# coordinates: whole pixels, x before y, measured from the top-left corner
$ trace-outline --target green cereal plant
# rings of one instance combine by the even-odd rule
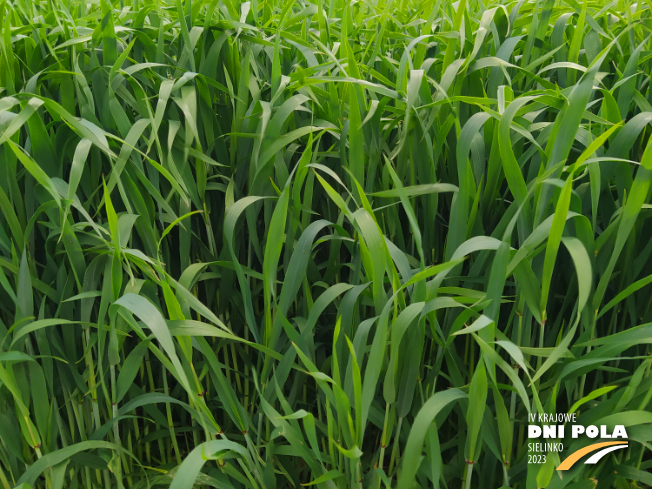
[[[652,259],[652,143],[652,4],[647,0],[458,0],[0,0],[0,488],[290,488],[475,488],[552,489],[635,488],[651,486],[652,398]],[[548,451],[545,463],[529,463],[528,415],[575,412],[581,425],[625,425],[630,444],[594,465],[578,464],[565,473],[556,470],[564,455],[582,447],[583,440],[567,440],[564,453]]]

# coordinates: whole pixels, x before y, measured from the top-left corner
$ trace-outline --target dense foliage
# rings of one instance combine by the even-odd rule
[[[499,5],[467,0],[251,0],[144,0],[2,0],[0,16],[0,487],[80,488],[170,487],[268,488],[298,487],[341,488],[633,488],[651,484],[652,323],[652,228],[649,224],[652,174],[651,2],[647,1],[518,0]],[[626,425],[630,444],[594,465],[578,464],[565,474],[554,470],[564,455],[586,444],[586,439],[565,440],[564,454],[548,453],[546,464],[528,464],[527,414],[577,412],[582,424]]]

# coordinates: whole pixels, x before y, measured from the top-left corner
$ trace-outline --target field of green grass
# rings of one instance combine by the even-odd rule
[[[652,188],[652,3],[648,0],[517,0],[501,4],[480,0],[0,0],[0,488],[122,488],[316,489],[500,489],[632,489],[652,486]],[[630,444],[593,465],[578,463],[569,472],[555,470],[564,456],[596,440],[566,438],[563,453],[548,452],[545,463],[528,463],[528,413],[576,413],[581,425],[625,425]]]

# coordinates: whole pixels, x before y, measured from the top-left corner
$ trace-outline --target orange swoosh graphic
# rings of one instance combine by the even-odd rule
[[[598,449],[601,448],[614,445],[627,445],[627,441],[621,441],[619,442],[604,442],[593,444],[576,451],[570,455],[558,466],[557,470],[568,470],[581,458],[585,455]]]

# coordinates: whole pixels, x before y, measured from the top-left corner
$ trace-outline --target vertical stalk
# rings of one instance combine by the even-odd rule
[[[177,464],[180,465],[181,463],[181,457],[175,432],[174,427],[171,411],[170,403],[166,401],[165,405],[169,431],[174,452]],[[167,379],[168,370],[163,370],[162,374],[163,380],[164,390],[164,394],[169,397],[169,389]]]

